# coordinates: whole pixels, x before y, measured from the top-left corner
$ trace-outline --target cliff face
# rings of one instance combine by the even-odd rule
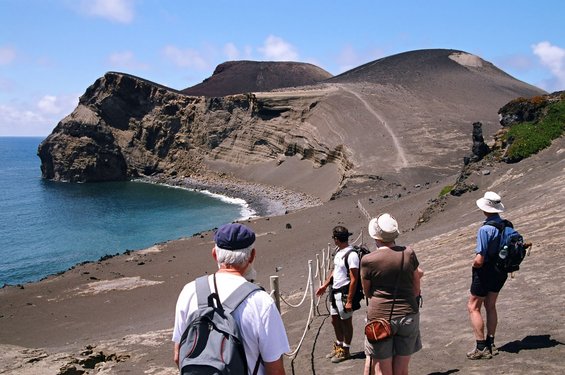
[[[205,160],[219,160],[240,165],[246,165],[276,159],[280,156],[293,156],[299,152],[319,166],[329,161],[340,162],[340,150],[329,150],[303,134],[291,134],[292,123],[300,123],[304,112],[317,101],[315,96],[306,100],[286,97],[258,100],[252,93],[216,98],[192,97],[139,78],[119,73],[108,73],[86,90],[74,112],[61,121],[50,135],[40,144],[38,154],[41,159],[43,177],[47,179],[76,182],[123,180],[139,176],[163,173],[170,176],[210,173],[205,166]],[[275,119],[285,118],[282,122]]]
[[[514,79],[476,56],[453,50],[423,50],[378,60],[321,83],[278,91],[246,93],[220,97],[196,97],[126,74],[108,73],[86,90],[74,112],[61,121],[39,147],[43,177],[48,179],[83,182],[116,180],[160,174],[166,178],[231,176],[248,181],[281,186],[327,200],[348,182],[422,184],[456,172],[472,145],[469,141],[473,123],[481,121],[486,141],[500,129],[498,110],[512,99],[545,94],[541,90]],[[292,69],[279,73],[277,77],[294,74]],[[198,89],[206,89],[205,82]]]

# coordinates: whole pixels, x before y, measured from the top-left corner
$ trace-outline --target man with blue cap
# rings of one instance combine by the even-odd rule
[[[262,289],[258,289],[247,296],[243,302],[234,310],[233,315],[238,325],[243,343],[248,366],[250,373],[258,368],[257,374],[277,375],[285,374],[282,355],[290,350],[286,332],[279,312],[271,296]],[[254,244],[256,236],[254,232],[246,226],[238,223],[222,225],[213,236],[215,244],[212,250],[212,256],[217,263],[219,269],[215,274],[208,277],[209,288],[218,292],[220,301],[224,302],[236,289],[245,283],[254,279],[256,274],[253,264],[256,254]],[[187,318],[198,308],[196,293],[195,281],[185,285],[179,296],[176,307],[173,335],[174,347],[174,360],[179,365],[179,350],[181,337],[188,324]]]

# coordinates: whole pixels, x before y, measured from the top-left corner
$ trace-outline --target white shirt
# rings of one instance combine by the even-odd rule
[[[353,249],[351,245],[347,247],[342,249],[337,252],[334,257],[333,283],[332,286],[334,290],[342,287],[350,283],[348,272],[345,263],[344,258],[347,252]],[[348,264],[350,269],[359,269],[359,258],[356,251],[351,251],[348,257]]]
[[[272,298],[264,291],[258,290],[247,297],[232,314],[239,325],[250,374],[253,371],[260,353],[263,362],[272,362],[277,360],[285,353],[290,351],[287,335],[279,312]],[[175,320],[172,339],[175,343],[180,343],[181,337],[188,325],[187,318],[198,307],[194,281],[185,285],[178,298],[175,313]],[[220,301],[224,301],[234,290],[246,281],[243,277],[227,273],[219,272],[216,276],[216,282],[218,286]],[[213,277],[209,276],[210,290],[214,292]],[[261,363],[258,374],[265,374],[264,366]]]

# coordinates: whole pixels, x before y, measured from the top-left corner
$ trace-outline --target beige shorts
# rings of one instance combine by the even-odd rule
[[[419,313],[409,315],[402,317],[392,318],[391,325],[393,336],[377,343],[369,343],[365,336],[365,354],[376,359],[386,359],[395,356],[408,356],[422,349],[419,327]]]
[[[347,294],[343,293],[339,290],[333,290],[330,299],[330,315],[339,315],[341,320],[346,320],[352,317],[353,313],[353,309],[347,312],[345,310],[345,305],[347,297]]]

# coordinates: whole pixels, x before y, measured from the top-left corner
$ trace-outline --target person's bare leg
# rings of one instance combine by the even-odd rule
[[[486,320],[487,336],[495,336],[497,325],[497,312],[496,305],[498,294],[499,293],[489,292],[486,297],[484,301],[485,308],[486,312]]]
[[[344,320],[341,320],[341,328],[343,336],[343,340],[345,344],[350,345],[352,340],[353,334],[353,330],[352,317],[349,318]]]
[[[481,315],[481,309],[483,302],[485,298],[472,295],[469,298],[467,307],[468,307],[469,318],[476,340],[485,340],[484,329],[484,323],[483,319]]]
[[[411,356],[394,356],[392,365],[393,367],[393,374],[396,375],[408,375],[409,364]]]
[[[340,320],[339,315],[333,315],[331,316],[332,320],[332,325],[333,325],[336,338],[337,341],[342,342],[344,341],[344,334],[343,332],[341,318]]]
[[[393,375],[393,371],[392,358],[382,359],[383,360],[375,359],[373,358],[372,363],[373,361],[373,371],[375,375]]]

